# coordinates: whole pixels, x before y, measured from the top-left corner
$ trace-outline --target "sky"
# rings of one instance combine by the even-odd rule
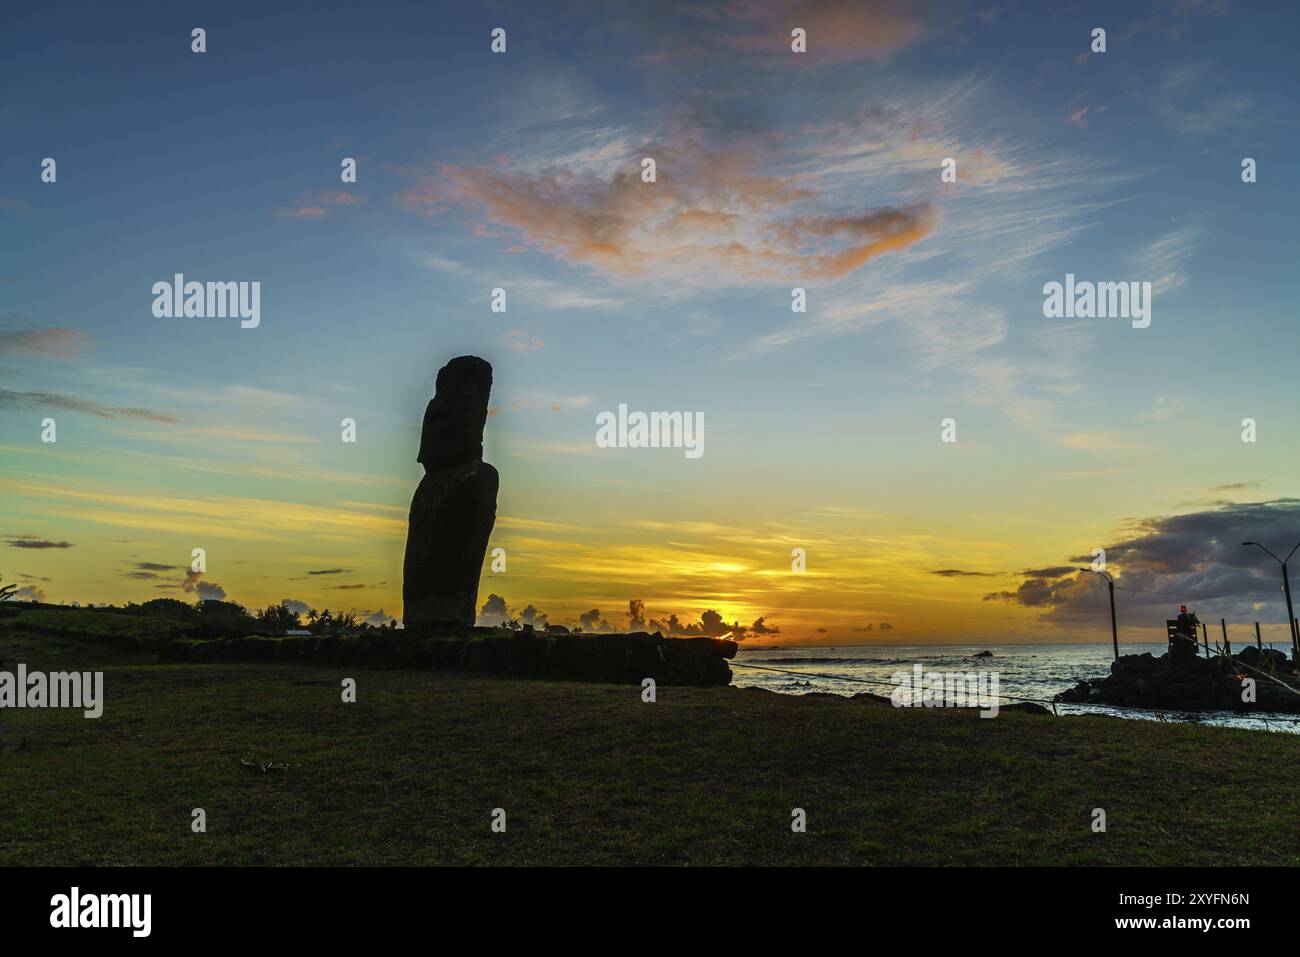
[[[181,3],[9,5],[0,50],[0,577],[31,599],[88,603],[207,598],[354,612],[377,623],[401,615],[401,565],[422,413],[439,367],[455,355],[479,354],[495,367],[484,455],[502,474],[492,548],[505,549],[506,571],[483,570],[482,619],[736,635],[770,644],[1109,641],[1105,583],[1086,567],[1100,548],[1117,583],[1121,641],[1158,641],[1181,601],[1237,634],[1260,620],[1265,640],[1287,641],[1278,564],[1241,541],[1257,539],[1282,557],[1300,538],[1296,361],[1297,70],[1298,7],[1201,1],[1069,4],[729,0],[714,4]],[[705,450],[599,447],[596,416],[620,406],[701,415]],[[154,283],[186,280],[261,283],[260,320],[154,316]],[[1152,322],[1044,316],[1045,283],[1150,282]],[[193,548],[205,549],[206,572],[189,572]],[[356,420],[356,442],[341,441],[342,419]]]

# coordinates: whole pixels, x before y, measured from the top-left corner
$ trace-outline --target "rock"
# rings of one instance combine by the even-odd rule
[[[1088,701],[1092,691],[1091,684],[1087,681],[1081,681],[1077,685],[1070,689],[1059,693],[1055,696],[1055,700],[1067,703],[1079,703]]]
[[[868,703],[889,705],[893,704],[891,698],[869,692],[859,692],[852,695],[849,700],[858,701]]]
[[[1202,658],[1171,658],[1168,654],[1155,658],[1148,654],[1123,656],[1111,663],[1111,673],[1099,681],[1083,682],[1057,695],[1055,700],[1070,703],[1108,704],[1172,711],[1196,711],[1226,709],[1238,711],[1274,711],[1300,713],[1300,689],[1273,683],[1267,676],[1268,666],[1286,662],[1285,655],[1248,647],[1232,658],[1217,656],[1209,660]],[[1257,678],[1257,702],[1242,702],[1242,676]],[[1247,668],[1254,668],[1266,674],[1252,676]]]
[[[513,638],[507,669],[508,673],[522,676],[541,677],[545,674],[546,659],[549,646],[547,639],[527,631]]]
[[[410,511],[403,580],[404,621],[408,629],[426,631],[445,624],[474,625],[479,577],[494,522],[499,478],[495,468],[482,461],[482,441],[492,380],[491,365],[476,356],[452,358],[438,373],[435,394],[425,411],[418,461],[424,465],[425,473],[414,495]]]
[[[1252,646],[1248,646],[1243,649],[1234,655],[1238,660],[1250,666],[1259,667],[1263,657],[1261,649]]]
[[[1163,660],[1155,658],[1149,653],[1145,653],[1138,655],[1129,655],[1121,656],[1111,662],[1111,674],[1115,676],[1147,674],[1154,672],[1164,666]]]
[[[1004,704],[999,705],[999,711],[1017,712],[1040,715],[1050,715],[1052,712],[1047,708],[1039,704],[1032,702],[1014,702],[1016,703]]]
[[[658,683],[662,683],[664,675],[664,657],[661,638],[653,637],[645,633],[633,633],[628,635],[629,649],[629,667],[632,679],[638,682],[646,678],[652,678]]]
[[[1260,649],[1252,646],[1248,646],[1233,656],[1240,662],[1250,667],[1265,671],[1285,669],[1289,663],[1288,655],[1274,649]]]
[[[980,652],[973,655],[973,657],[980,658],[986,658],[993,657],[992,651],[984,650]]]

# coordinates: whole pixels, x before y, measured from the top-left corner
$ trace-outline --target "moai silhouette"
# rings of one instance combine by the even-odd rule
[[[412,500],[404,564],[403,598],[405,623],[408,629],[427,630],[450,625],[472,625],[475,619],[479,578],[495,516],[499,478],[494,466],[483,462],[483,436],[492,381],[491,364],[476,356],[463,356],[450,360],[437,374],[434,398],[426,406],[418,460],[426,470]]]

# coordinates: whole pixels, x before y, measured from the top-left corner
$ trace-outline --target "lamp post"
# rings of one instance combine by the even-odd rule
[[[1287,606],[1288,622],[1293,648],[1293,667],[1300,667],[1300,638],[1297,634],[1295,614],[1293,608],[1291,592],[1289,584],[1288,563],[1290,559],[1300,547],[1300,542],[1291,550],[1286,559],[1280,559],[1263,545],[1257,542],[1249,541],[1242,543],[1243,547],[1252,545],[1259,548],[1280,564],[1282,569],[1283,585]]]
[[[1114,591],[1115,586],[1113,578],[1108,571],[1090,568],[1081,568],[1080,570],[1093,572],[1099,574],[1107,581],[1109,593],[1113,646],[1115,660],[1119,658]]]

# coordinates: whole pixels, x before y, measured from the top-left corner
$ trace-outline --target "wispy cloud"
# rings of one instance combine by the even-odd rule
[[[24,354],[65,359],[77,354],[88,341],[88,336],[79,330],[63,327],[33,328],[0,328],[0,354]]]
[[[807,202],[815,195],[794,178],[761,172],[762,151],[740,143],[709,149],[687,136],[649,145],[611,165],[596,184],[560,165],[546,174],[519,173],[484,167],[443,167],[449,193],[469,209],[482,209],[491,223],[510,229],[523,244],[567,262],[589,265],[602,272],[627,278],[655,276],[714,282],[781,281],[797,277],[835,279],[852,272],[878,256],[902,250],[923,239],[933,228],[933,210],[927,205],[859,209],[836,215],[809,215]],[[654,156],[662,172],[654,184],[641,181],[640,157]]]
[[[11,547],[36,550],[55,549],[65,549],[73,547],[72,543],[65,541],[56,541],[38,538],[34,536],[16,536],[9,539],[6,543]]]
[[[18,392],[0,389],[0,409],[59,409],[93,415],[105,419],[115,419],[119,418],[140,419],[169,424],[181,423],[180,419],[172,415],[146,408],[111,406],[69,395],[51,392]]]
[[[1154,241],[1137,255],[1137,265],[1142,279],[1152,282],[1152,295],[1160,295],[1178,289],[1188,281],[1189,275],[1185,267],[1187,261],[1200,245],[1205,232],[1197,225],[1183,225]]]
[[[1156,92],[1157,109],[1166,125],[1178,134],[1189,137],[1209,137],[1232,131],[1256,128],[1265,119],[1261,114],[1261,109],[1250,95],[1232,90],[1224,78],[1214,78],[1208,63],[1182,65],[1167,72]]]
[[[1067,448],[1092,451],[1107,451],[1130,450],[1138,447],[1129,441],[1111,432],[1099,431],[1077,431],[1068,433],[1060,437],[1059,444]]]
[[[544,342],[540,337],[528,335],[523,329],[513,329],[505,333],[503,338],[515,352],[523,354],[539,351],[544,347]]]
[[[302,194],[293,204],[277,209],[276,214],[277,218],[290,219],[321,219],[330,216],[335,208],[360,206],[364,203],[364,195],[342,190],[329,190]]]

